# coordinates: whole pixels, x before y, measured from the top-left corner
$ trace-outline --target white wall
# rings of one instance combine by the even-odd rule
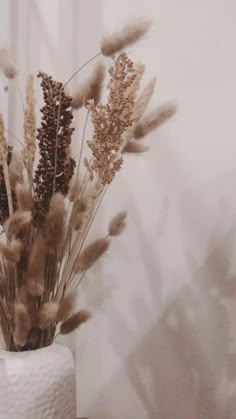
[[[92,320],[76,338],[76,351],[78,387],[78,414],[93,419],[171,419],[235,419],[235,303],[232,297],[236,294],[234,252],[236,235],[235,166],[236,144],[235,114],[236,76],[235,36],[236,4],[234,0],[92,0],[11,0],[11,42],[24,73],[37,70],[39,66],[64,79],[75,67],[97,51],[101,30],[114,30],[119,23],[141,15],[153,18],[154,24],[149,37],[137,47],[131,48],[134,56],[140,58],[147,66],[146,80],[156,74],[158,79],[153,105],[173,98],[179,105],[178,115],[148,140],[152,148],[148,155],[135,157],[129,156],[123,170],[107,194],[99,218],[99,232],[116,211],[125,208],[129,211],[128,227],[124,235],[113,243],[110,254],[105,263],[89,274],[84,293],[88,305],[97,310]],[[18,131],[18,120],[13,99],[9,106],[12,111],[11,127]]]

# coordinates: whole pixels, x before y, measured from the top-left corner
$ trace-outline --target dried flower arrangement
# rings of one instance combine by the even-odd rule
[[[141,39],[149,29],[149,22],[138,22],[124,27],[121,32],[104,38],[101,44],[101,51],[86,64],[99,56],[108,57],[113,61],[109,72],[108,95],[106,103],[101,103],[101,96],[106,72],[103,63],[99,62],[88,80],[70,97],[67,91],[67,84],[85,65],[76,71],[66,83],[58,82],[42,72],[37,75],[41,80],[44,105],[41,111],[42,115],[40,128],[36,129],[34,79],[32,75],[28,77],[26,87],[26,104],[24,112],[24,139],[23,150],[17,152],[7,144],[3,120],[0,116],[0,221],[4,240],[0,245],[0,323],[7,350],[14,351],[35,349],[52,344],[57,330],[62,334],[69,334],[90,318],[90,313],[84,310],[74,312],[78,288],[90,267],[107,252],[112,238],[121,234],[126,224],[126,212],[120,212],[110,221],[107,234],[85,246],[86,239],[105,192],[122,165],[125,153],[142,153],[148,149],[143,140],[145,136],[170,118],[176,111],[174,104],[166,104],[150,113],[145,112],[155,88],[155,78],[151,80],[139,95],[139,90],[144,68],[143,64],[133,62],[124,51],[126,47]],[[87,109],[87,116],[77,162],[71,157],[72,125],[73,113],[83,106]],[[17,78],[17,66],[7,50],[1,49],[0,54],[0,67],[7,78]],[[92,120],[93,130],[92,138],[86,142],[91,156],[84,155],[85,135],[88,118]]]

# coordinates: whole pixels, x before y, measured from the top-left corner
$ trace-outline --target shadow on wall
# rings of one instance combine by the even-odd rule
[[[236,381],[236,353],[233,348],[232,333],[232,308],[236,303],[231,299],[236,296],[236,279],[230,273],[233,254],[236,242],[236,227],[235,223],[227,232],[219,232],[218,226],[220,221],[227,215],[226,207],[220,205],[211,236],[208,242],[206,255],[203,262],[199,266],[186,247],[187,262],[193,274],[192,281],[183,287],[166,306],[163,313],[158,320],[146,334],[139,345],[127,357],[126,342],[136,338],[136,334],[129,327],[118,310],[113,306],[114,317],[112,321],[113,329],[111,333],[111,340],[114,350],[124,363],[122,367],[102,391],[87,415],[95,418],[110,417],[106,408],[106,400],[116,399],[116,405],[121,406],[120,411],[125,419],[131,416],[125,416],[128,409],[122,406],[133,402],[122,388],[124,369],[131,386],[142,405],[148,419],[235,419],[236,402],[235,397]],[[149,310],[141,299],[135,299],[133,303],[133,312],[136,317],[138,325],[150,316]],[[153,279],[160,281],[158,273],[150,272],[150,287],[154,294]],[[153,298],[157,297],[158,290],[157,286]],[[159,304],[162,299],[159,293]],[[142,240],[144,246],[149,245]],[[143,419],[142,415],[136,419]]]

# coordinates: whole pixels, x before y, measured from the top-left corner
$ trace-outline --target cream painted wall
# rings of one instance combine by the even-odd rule
[[[236,142],[235,115],[236,80],[235,34],[236,4],[234,0],[118,0],[9,0],[10,32],[10,44],[20,64],[22,85],[27,73],[42,68],[56,76],[65,79],[78,65],[97,52],[101,33],[117,28],[121,22],[140,16],[153,17],[153,26],[149,36],[140,45],[130,49],[134,57],[142,60],[148,66],[145,81],[154,75],[158,78],[157,89],[152,106],[173,98],[179,105],[179,111],[172,121],[149,139],[151,151],[143,156],[128,156],[122,172],[106,195],[96,228],[92,235],[104,230],[111,216],[118,210],[127,209],[129,213],[128,226],[123,236],[115,241],[106,260],[88,275],[81,302],[94,309],[93,319],[70,343],[76,357],[78,385],[78,414],[93,419],[235,419],[235,302],[232,296],[236,294],[234,253],[236,236],[235,166]],[[20,135],[20,105],[15,87],[10,85],[9,100],[9,128]]]

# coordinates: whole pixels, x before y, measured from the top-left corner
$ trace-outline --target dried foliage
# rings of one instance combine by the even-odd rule
[[[67,334],[75,330],[90,318],[90,313],[85,310],[80,310],[74,314],[77,294],[80,290],[80,285],[88,270],[107,253],[111,240],[123,232],[126,222],[126,212],[118,213],[109,223],[107,235],[91,242],[88,236],[107,188],[120,169],[127,153],[137,154],[148,150],[144,142],[136,142],[171,117],[176,108],[165,106],[145,115],[146,110],[154,91],[156,80],[152,79],[139,94],[145,67],[141,63],[134,63],[123,49],[141,39],[149,27],[149,22],[139,22],[124,27],[120,33],[104,38],[99,55],[112,56],[112,64],[107,74],[105,101],[100,101],[105,74],[104,64],[98,63],[91,75],[78,89],[72,99],[69,92],[68,83],[79,71],[75,72],[66,83],[56,81],[42,71],[38,75],[41,81],[43,101],[40,125],[36,130],[36,105],[33,75],[28,76],[26,87],[26,104],[23,123],[24,129],[24,145],[20,153],[7,144],[3,119],[0,114],[0,222],[3,232],[0,247],[0,325],[7,349],[11,351],[20,351],[40,348],[52,343],[57,333]],[[73,109],[78,109],[83,105],[87,107],[87,116],[76,162],[71,156],[71,145],[73,130]],[[8,78],[16,78],[17,70],[14,61],[7,50],[0,49],[0,68]],[[92,124],[92,134],[88,138],[86,131],[87,122]]]

